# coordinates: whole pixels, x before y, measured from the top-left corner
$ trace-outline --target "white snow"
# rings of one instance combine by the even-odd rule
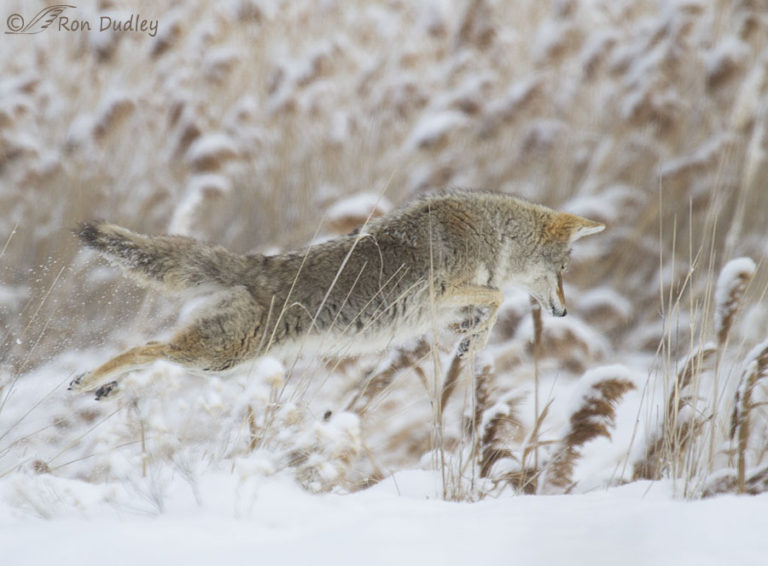
[[[36,564],[78,565],[195,564],[271,564],[352,565],[367,564],[522,565],[545,564],[634,565],[665,564],[706,566],[763,564],[766,549],[764,517],[768,496],[748,497],[727,496],[692,503],[670,499],[667,484],[640,483],[573,496],[506,496],[475,503],[450,503],[435,499],[433,489],[438,478],[427,472],[403,471],[371,489],[351,495],[310,495],[284,480],[240,481],[232,474],[216,473],[199,487],[199,502],[178,477],[172,484],[174,496],[165,513],[155,517],[104,509],[89,520],[75,517],[53,520],[11,516],[0,506],[0,542],[5,566]],[[63,491],[40,485],[52,498]],[[3,492],[8,491],[9,478],[3,479]]]
[[[257,361],[243,375],[197,380],[173,364],[161,363],[127,378],[128,395],[142,394],[115,413],[116,405],[100,403],[63,391],[67,368],[93,364],[104,353],[86,352],[79,356],[67,355],[20,381],[2,398],[0,455],[7,466],[0,470],[0,545],[3,565],[176,564],[328,564],[558,564],[621,565],[672,564],[681,565],[760,564],[766,547],[762,517],[768,509],[768,495],[749,497],[723,496],[701,501],[678,500],[673,482],[635,482],[617,488],[594,485],[585,492],[568,495],[516,495],[509,491],[470,504],[441,501],[441,473],[427,470],[386,471],[382,482],[363,491],[313,494],[345,473],[350,451],[362,450],[360,417],[347,412],[319,415],[302,430],[302,409],[287,402],[276,419],[282,429],[270,447],[239,455],[233,452],[244,406],[265,407],[274,391],[284,386],[285,366],[270,357]],[[572,405],[593,382],[609,376],[635,380],[639,377],[621,365],[591,369],[572,389],[571,402],[562,394],[559,402]],[[626,445],[639,399],[635,398],[618,417],[620,442],[589,445],[610,459]],[[302,488],[285,462],[276,457],[281,440],[309,456],[300,466],[309,479]],[[47,423],[96,410],[95,421],[85,429],[50,429]],[[136,421],[146,426],[149,458],[143,461],[136,437]],[[50,473],[34,462],[38,457],[50,464]],[[166,454],[166,463],[151,460]]]
[[[347,198],[340,199],[328,208],[326,214],[329,221],[335,221],[349,216],[366,217],[373,211],[376,211],[376,217],[388,213],[393,207],[387,198],[375,193],[365,192],[356,194]]]

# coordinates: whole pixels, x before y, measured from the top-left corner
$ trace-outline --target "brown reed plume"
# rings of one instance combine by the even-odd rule
[[[747,357],[736,393],[731,422],[730,438],[737,440],[737,453],[738,457],[737,472],[737,482],[736,489],[738,493],[746,493],[746,455],[750,433],[750,413],[756,405],[753,401],[753,393],[758,382],[768,376],[768,339],[754,348]]]
[[[722,269],[717,281],[715,295],[715,331],[718,345],[722,347],[726,342],[734,320],[745,292],[755,272],[755,262],[749,258],[743,257],[729,261]]]
[[[601,436],[610,438],[610,430],[615,424],[615,406],[627,391],[635,388],[634,384],[626,378],[606,378],[598,381],[591,386],[577,410],[571,414],[569,427],[556,450],[546,469],[546,473],[541,486],[544,491],[568,492],[574,483],[572,477],[576,462],[581,454],[581,447],[589,441]]]
[[[520,437],[523,429],[523,424],[518,414],[519,407],[524,399],[524,395],[507,394],[500,397],[495,404],[491,404],[492,386],[495,377],[492,370],[492,366],[488,364],[476,375],[475,388],[475,397],[474,426],[476,433],[474,450],[480,470],[479,477],[497,480],[504,480],[509,478],[498,478],[491,476],[492,468],[497,461],[503,458],[514,458],[513,454],[509,447],[513,440]]]
[[[414,368],[422,379],[426,379],[421,375],[418,365],[430,351],[430,344],[426,339],[421,339],[414,345],[410,347],[402,347],[398,349],[393,359],[382,369],[369,377],[347,405],[345,410],[355,412],[360,415],[364,414],[375,399],[390,386],[396,375],[401,371],[408,368]]]
[[[439,410],[439,414],[442,419],[443,411],[455,389],[463,366],[463,360],[460,354],[457,352],[453,356],[450,364],[443,381],[440,399]]]

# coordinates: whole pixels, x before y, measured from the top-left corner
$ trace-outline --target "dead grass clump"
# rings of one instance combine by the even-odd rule
[[[709,473],[712,473],[717,442],[720,437],[719,424],[722,420],[719,409],[721,390],[719,374],[723,372],[723,362],[729,358],[729,337],[746,290],[755,272],[755,263],[749,258],[740,258],[727,262],[718,276],[714,293],[714,331],[716,342],[700,346],[686,357],[670,386],[664,416],[659,430],[649,436],[643,457],[634,463],[633,479],[659,479],[669,473],[673,478],[683,477],[689,479],[702,471],[699,465],[704,450],[703,439],[707,439],[709,446]],[[739,467],[734,474],[736,491],[745,492],[748,481],[746,463],[750,426],[749,414],[756,405],[751,400],[756,384],[764,375],[768,366],[768,347],[765,343],[756,347],[749,355],[743,367],[736,391],[730,426],[730,440],[735,441]],[[721,490],[730,481],[727,473],[720,471],[712,474],[704,491]],[[711,400],[704,397],[701,385],[702,376],[706,373],[712,381]],[[708,400],[711,404],[711,410],[705,410],[703,403]],[[708,436],[702,434],[708,421]]]
[[[745,493],[747,488],[746,470],[747,466],[747,451],[750,434],[750,412],[759,405],[753,401],[753,394],[758,383],[768,376],[768,340],[753,349],[746,358],[735,397],[731,423],[730,436],[732,440],[736,439],[738,460],[737,469],[737,482],[736,489],[738,493]]]
[[[134,101],[126,97],[117,97],[109,102],[102,110],[97,117],[93,129],[93,135],[98,139],[106,136],[121,123],[125,122],[135,110],[136,105]]]
[[[486,104],[477,131],[478,137],[482,139],[490,138],[498,134],[500,129],[519,118],[538,106],[543,106],[543,92],[545,85],[541,79],[533,78],[522,83],[514,85],[501,97]]]
[[[659,433],[653,434],[647,442],[643,457],[634,463],[632,479],[644,479],[659,480],[667,469],[678,470],[687,451],[691,441],[695,439],[703,424],[702,420],[695,408],[696,398],[690,386],[698,381],[699,377],[718,350],[712,345],[707,344],[688,356],[677,373],[668,396],[663,420]]]
[[[468,460],[460,462],[462,470],[472,469],[474,474],[482,480],[473,486],[459,485],[452,492],[457,499],[472,499],[508,487],[531,494],[531,485],[535,485],[535,473],[532,468],[522,471],[519,448],[525,437],[525,428],[520,413],[521,405],[527,394],[513,391],[499,394],[496,385],[497,378],[491,363],[483,363],[474,376],[474,407],[469,416],[465,412],[464,427],[464,437],[470,439]],[[461,460],[461,445],[451,448],[455,451],[451,458]],[[528,457],[534,448],[531,442],[531,450],[524,453]],[[447,376],[443,383],[454,381]],[[508,464],[496,466],[505,460]]]
[[[440,401],[438,406],[439,416],[442,419],[443,412],[455,390],[459,380],[463,366],[463,358],[457,352],[453,357],[443,380],[440,397]]]
[[[605,378],[593,383],[584,396],[580,405],[571,415],[567,431],[556,448],[554,455],[546,467],[544,478],[540,488],[545,491],[553,491],[566,492],[573,488],[573,473],[575,465],[581,454],[581,447],[591,440],[600,437],[610,438],[610,430],[614,425],[616,405],[626,392],[635,388],[632,382],[624,378]]]
[[[524,426],[519,416],[519,407],[525,396],[520,394],[507,394],[499,398],[492,406],[491,401],[494,376],[491,365],[485,365],[476,376],[475,389],[476,402],[474,416],[474,425],[476,433],[474,451],[478,460],[480,478],[490,478],[497,484],[501,481],[509,482],[510,477],[496,476],[492,473],[494,464],[502,458],[508,458],[515,459],[510,446],[520,442],[523,437]]]
[[[157,35],[152,42],[152,46],[150,50],[150,54],[153,58],[157,58],[161,56],[178,43],[182,33],[182,26],[178,17],[168,17],[159,28]]]
[[[723,470],[712,475],[702,490],[700,495],[705,498],[730,493],[739,493],[751,495],[758,495],[768,492],[768,466],[763,466],[748,474],[743,481],[739,480],[737,472],[731,469]]]
[[[599,328],[605,332],[620,331],[627,327],[632,320],[634,312],[632,303],[617,293],[601,290],[597,293],[585,292],[575,306],[578,310],[578,314],[588,323]]]
[[[186,153],[185,157],[191,168],[197,171],[209,171],[221,169],[225,162],[238,156],[239,152],[235,143],[228,134],[220,133],[209,133],[197,138],[190,146]]]
[[[529,316],[530,307],[529,299],[521,293],[519,297],[517,297],[513,300],[505,300],[500,307],[497,314],[497,319],[490,338],[491,343],[499,343],[508,344],[512,343],[519,328],[524,319]]]
[[[493,21],[493,13],[486,0],[469,0],[465,11],[461,20],[457,36],[457,45],[462,46],[472,45],[482,50],[488,48],[491,44],[495,35],[495,31]]]
[[[365,380],[363,384],[346,406],[346,410],[362,415],[368,410],[371,405],[383,392],[387,390],[398,373],[406,369],[411,368],[418,372],[423,372],[419,365],[430,353],[430,343],[424,338],[409,347],[402,347],[396,350],[395,354],[383,368],[374,372]],[[427,379],[422,376],[425,384]]]
[[[732,325],[747,287],[755,272],[756,267],[754,262],[751,258],[742,257],[730,261],[723,267],[717,281],[715,293],[715,330],[718,344],[721,348],[726,342]]]
[[[350,489],[354,488],[356,482],[354,461],[362,449],[360,423],[358,416],[347,412],[343,412],[335,415],[328,414],[314,424],[298,443],[299,448],[292,452],[289,464],[295,468],[296,479],[309,490],[315,493],[326,492],[340,486]]]
[[[589,366],[603,358],[609,349],[607,340],[592,328],[576,317],[569,316],[561,319],[549,318],[543,328],[533,328],[534,336],[539,336],[528,344],[532,355],[556,360],[564,368],[577,375],[585,372]],[[539,347],[538,354],[533,350]]]

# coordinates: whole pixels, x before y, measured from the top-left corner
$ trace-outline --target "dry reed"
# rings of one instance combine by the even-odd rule
[[[731,423],[730,437],[737,440],[737,454],[738,458],[737,471],[737,493],[745,493],[747,482],[746,474],[747,466],[747,451],[750,434],[750,413],[757,406],[753,400],[753,393],[759,382],[768,376],[768,340],[753,349],[746,358],[735,397]]]
[[[540,488],[546,491],[568,491],[572,488],[574,467],[581,454],[581,447],[589,441],[602,436],[610,439],[610,430],[614,425],[616,405],[626,392],[635,388],[633,382],[620,378],[606,378],[592,384],[579,407],[571,414],[568,429],[555,450],[554,456],[547,465],[544,479]]]
[[[371,405],[391,384],[397,374],[406,369],[412,368],[417,371],[419,365],[431,351],[430,343],[426,339],[422,339],[410,348],[398,348],[395,355],[384,368],[368,377],[346,406],[346,411],[353,411],[361,415],[365,413]],[[416,371],[421,377],[424,372]]]
[[[668,469],[672,459],[679,459],[687,450],[690,442],[701,428],[702,422],[694,417],[681,415],[681,409],[690,406],[693,400],[689,386],[697,380],[708,362],[716,352],[716,347],[709,345],[705,345],[692,354],[688,356],[677,373],[666,402],[666,409],[659,432],[653,432],[647,441],[644,456],[633,464],[633,479],[660,479],[664,471]]]
[[[755,273],[755,264],[750,258],[736,258],[724,266],[717,281],[715,296],[715,330],[718,346],[723,347],[726,343],[730,330],[739,308],[746,290]]]

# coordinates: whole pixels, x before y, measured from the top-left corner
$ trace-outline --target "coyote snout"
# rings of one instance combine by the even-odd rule
[[[557,302],[551,300],[550,306],[552,315],[558,317],[563,317],[567,315],[567,309],[565,303],[565,298],[563,288],[562,278],[562,274],[558,274],[557,278],[558,280],[558,284],[556,296]]]
[[[579,238],[605,230],[605,225],[565,213],[554,213],[543,240],[544,249],[530,258],[529,265],[524,269],[520,282],[539,303],[544,310],[557,317],[563,317],[567,315],[566,301],[563,286],[563,274],[567,269],[570,258],[570,245]],[[549,255],[547,248],[560,248],[560,254]],[[563,242],[568,243],[563,249]]]
[[[525,286],[533,297],[538,301],[542,309],[554,316],[559,317],[564,317],[567,313],[563,288],[563,282],[562,273],[553,271],[550,267],[544,267],[548,272],[535,280],[531,283]]]
[[[188,238],[176,236],[145,236],[105,222],[85,222],[77,233],[84,244],[101,252],[141,282],[165,291],[211,296],[211,302],[190,325],[179,330],[168,343],[152,342],[131,349],[72,381],[71,389],[95,391],[98,399],[116,392],[118,378],[126,372],[162,358],[196,369],[218,372],[267,353],[283,354],[307,343],[328,354],[343,355],[376,351],[432,328],[437,316],[439,323],[470,317],[458,327],[467,329],[479,349],[484,347],[504,296],[500,289],[509,284],[525,287],[554,317],[567,314],[562,282],[573,241],[605,229],[602,224],[499,193],[457,192],[420,199],[390,216],[371,221],[363,231],[290,252],[269,256],[258,254],[241,255]],[[486,313],[484,320],[474,320],[478,307]]]

